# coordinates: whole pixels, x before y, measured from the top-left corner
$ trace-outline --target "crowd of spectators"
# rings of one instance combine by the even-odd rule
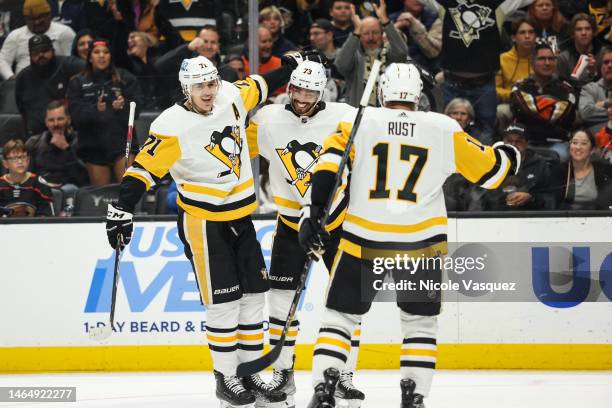
[[[259,0],[258,29],[259,74],[280,67],[282,54],[295,49],[315,49],[328,58],[328,82],[323,100],[357,105],[374,59],[384,64],[411,61],[437,81],[427,83],[421,108],[437,110],[457,120],[463,130],[487,145],[500,140],[514,145],[524,154],[521,172],[491,193],[470,185],[456,174],[445,185],[448,210],[489,211],[559,209],[609,209],[612,204],[612,23],[612,0],[287,0]],[[137,102],[136,117],[149,123],[157,113],[183,98],[177,75],[182,59],[202,54],[217,65],[222,80],[233,82],[249,75],[247,1],[193,0],[7,0],[0,4],[0,93],[0,107],[12,100],[24,131],[8,134],[0,119],[0,147],[4,148],[0,184],[0,208],[20,206],[15,214],[52,215],[45,203],[53,202],[53,190],[70,199],[84,186],[106,186],[120,181],[123,174],[129,101]],[[38,192],[30,207],[23,207],[25,198],[13,196],[30,188]],[[284,87],[271,92],[269,103],[288,103]],[[136,133],[128,160],[132,159],[145,135]],[[379,103],[374,93],[369,104]]]

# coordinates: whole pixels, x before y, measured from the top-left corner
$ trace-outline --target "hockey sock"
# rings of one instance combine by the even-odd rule
[[[270,289],[268,296],[268,303],[270,311],[269,333],[270,341],[270,345],[273,347],[277,345],[286,322],[286,318],[295,292],[294,290]],[[294,350],[299,328],[299,322],[296,318],[292,323],[286,337],[284,345],[280,355],[273,365],[274,368],[280,370],[293,368],[293,362]]]
[[[325,308],[322,318],[322,321],[314,351],[312,372],[313,374],[313,387],[324,381],[323,372],[328,368],[333,367],[341,371],[345,368],[351,349],[351,335],[361,320],[361,316],[343,313],[327,308]]]
[[[227,376],[235,375],[238,362],[237,345],[237,335],[239,312],[239,300],[226,303],[207,305],[206,318],[206,330],[209,348],[212,356],[213,364],[214,369]]]
[[[427,396],[431,387],[436,362],[437,348],[436,344],[437,324],[437,316],[424,316],[414,315],[400,311],[401,326],[403,337],[403,343],[401,349],[401,377],[412,379],[416,384],[415,393],[421,394]]]
[[[361,331],[361,321],[359,323],[353,332],[351,339],[351,349],[348,360],[346,364],[346,370],[351,372],[355,372],[357,367],[357,363],[359,351]]]
[[[238,337],[238,357],[241,362],[250,361],[260,357],[263,351],[263,342],[264,338],[263,327],[263,311],[265,300],[265,296],[263,292],[256,294],[244,294],[240,301],[240,307],[237,339]]]

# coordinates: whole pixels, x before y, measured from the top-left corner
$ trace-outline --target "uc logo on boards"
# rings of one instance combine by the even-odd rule
[[[567,277],[571,284],[568,290],[562,291],[558,288],[554,288],[550,280],[555,274],[551,272],[550,261],[550,247],[535,247],[531,248],[532,262],[532,279],[533,291],[539,301],[551,307],[560,308],[568,308],[576,306],[585,301],[597,298],[600,290],[606,296],[608,300],[612,300],[612,252],[607,254],[602,260],[592,259],[591,252],[591,247],[585,246],[581,247],[572,247],[570,255],[571,267]],[[591,267],[599,264],[599,268]]]

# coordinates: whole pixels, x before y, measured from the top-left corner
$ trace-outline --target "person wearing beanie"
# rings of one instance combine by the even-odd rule
[[[25,0],[23,8],[23,12],[26,23],[26,25],[12,31],[7,37],[0,50],[0,76],[4,79],[10,79],[26,67],[30,65],[30,56],[28,46],[28,40],[36,34],[44,34],[51,39],[54,48],[57,54],[66,56],[70,54],[72,42],[75,36],[74,31],[68,26],[58,23],[52,21],[51,8],[46,0]]]
[[[136,102],[138,112],[144,103],[141,91],[136,77],[127,71],[115,66],[109,41],[102,39],[94,39],[89,49],[86,69],[72,78],[68,86],[67,97],[73,125],[79,134],[78,151],[79,157],[85,162],[92,186],[110,184],[114,178],[120,183],[124,172],[124,154],[126,147],[126,137],[130,102]],[[132,153],[138,152],[139,143],[136,133],[132,141]]]

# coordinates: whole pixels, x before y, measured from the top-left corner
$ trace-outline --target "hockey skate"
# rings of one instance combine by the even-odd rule
[[[338,370],[334,368],[327,368],[324,373],[324,382],[318,384],[315,388],[315,392],[307,408],[332,408],[336,406],[334,397],[336,385],[339,379],[340,374]]]
[[[286,403],[286,408],[295,408],[295,397],[296,389],[294,381],[294,373],[293,369],[288,369],[280,370],[274,369],[272,381],[269,383],[269,387],[275,390],[284,392],[287,396]]]
[[[216,395],[220,402],[220,408],[252,408],[255,401],[255,397],[251,391],[246,390],[239,378],[235,376],[225,376],[221,373],[214,370],[214,374],[216,382]]]
[[[353,408],[359,408],[365,399],[365,395],[353,385],[352,381],[353,373],[349,371],[341,371],[339,379],[335,392],[335,398],[343,401],[338,401],[338,406]]]
[[[255,408],[286,408],[287,406],[286,402],[287,396],[284,392],[273,387],[265,383],[257,373],[243,379],[244,384],[246,389],[250,391],[254,394],[256,399],[255,404]]]
[[[402,379],[400,383],[401,391],[402,394],[401,399],[401,404],[400,408],[425,408],[423,401],[423,395],[414,393],[415,388],[416,384],[413,380],[409,379]]]

